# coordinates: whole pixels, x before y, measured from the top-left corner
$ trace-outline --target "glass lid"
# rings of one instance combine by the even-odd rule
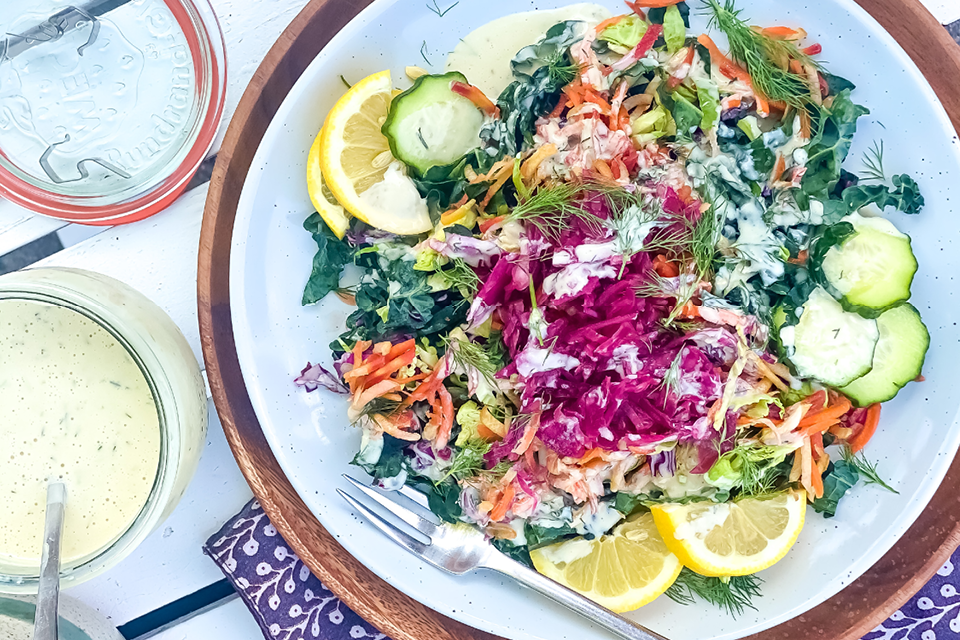
[[[212,143],[223,106],[223,40],[209,7],[189,0],[97,0],[72,6],[53,0],[0,3],[0,137],[0,188],[7,197],[38,212],[80,222],[111,224],[143,218],[170,201],[182,189]]]

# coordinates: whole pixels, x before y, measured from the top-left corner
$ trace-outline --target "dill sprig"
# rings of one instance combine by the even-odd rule
[[[477,438],[473,438],[464,443],[462,447],[455,451],[451,466],[443,477],[435,484],[440,484],[450,477],[460,480],[476,476],[484,470],[484,456],[491,448],[492,444]]]
[[[565,51],[559,51],[547,64],[547,70],[549,78],[552,82],[559,86],[565,86],[573,81],[580,72],[579,64],[571,63],[568,59]]]
[[[853,453],[849,446],[845,446],[842,450],[843,460],[855,468],[865,479],[867,484],[876,484],[893,493],[898,494],[900,493],[893,488],[879,476],[876,463],[871,463],[864,457]]]
[[[518,204],[510,213],[508,217],[513,220],[530,223],[535,226],[549,239],[557,240],[562,233],[569,228],[572,220],[578,220],[592,230],[599,231],[602,221],[577,203],[579,196],[591,189],[591,185],[584,183],[569,184],[560,183],[550,187],[541,187],[525,201]]]
[[[461,258],[452,258],[447,268],[441,271],[446,283],[452,288],[460,292],[464,298],[472,297],[476,295],[480,288],[480,281],[478,276],[471,266]]]
[[[378,397],[371,400],[362,408],[358,416],[357,421],[363,418],[369,418],[375,415],[379,414],[385,417],[390,417],[398,411],[401,403],[398,401],[386,399],[382,397]]]
[[[779,62],[793,58],[805,65],[812,65],[820,69],[820,64],[804,53],[793,42],[771,38],[755,30],[740,17],[741,11],[736,8],[733,0],[726,0],[722,6],[718,0],[704,0],[710,15],[709,27],[719,29],[728,37],[732,58],[746,68],[756,89],[768,99],[783,102],[800,109],[812,101],[810,84],[807,79],[779,67]]]
[[[863,162],[864,166],[862,180],[872,180],[882,182],[886,182],[883,160],[884,152],[884,148],[882,140],[875,140],[873,146],[865,154]]]
[[[693,604],[698,598],[725,610],[732,618],[742,614],[746,608],[756,609],[753,603],[754,598],[761,596],[760,584],[764,581],[756,575],[734,576],[727,579],[700,575],[684,567],[677,579],[665,593],[671,599],[680,604]]]
[[[438,5],[437,0],[433,0],[431,4],[426,5],[429,10],[437,15],[441,18],[443,17],[451,10],[459,4],[459,0],[451,5],[445,9],[441,10]]]
[[[490,386],[495,390],[499,388],[496,378],[496,374],[503,366],[501,354],[495,341],[489,341],[483,345],[469,340],[464,333],[459,336],[449,336],[442,338],[455,364],[464,369],[472,368],[479,372]]]
[[[741,495],[756,496],[768,495],[776,491],[779,487],[782,476],[780,464],[784,456],[781,447],[760,446],[758,447],[741,447],[736,450],[740,464],[741,484]]]

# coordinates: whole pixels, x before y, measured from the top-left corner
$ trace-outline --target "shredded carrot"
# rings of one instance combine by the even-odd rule
[[[487,115],[496,116],[499,112],[499,108],[476,86],[461,82],[455,80],[450,87],[451,91],[466,98],[472,102]]]
[[[822,53],[823,48],[818,42],[801,50],[803,54],[810,56],[817,55]]]
[[[776,182],[780,179],[784,172],[786,167],[784,157],[778,153],[776,161],[773,169],[771,174],[770,182]]]
[[[413,412],[407,411],[391,419],[379,414],[375,414],[372,418],[377,425],[386,433],[398,439],[410,442],[415,442],[421,440],[421,434],[409,431],[400,427],[401,421],[412,425]]]
[[[491,520],[495,522],[502,520],[510,507],[516,494],[516,490],[513,484],[509,484],[503,491],[499,499],[490,514]]]
[[[533,179],[536,173],[543,161],[557,153],[558,149],[556,145],[552,143],[548,143],[541,146],[529,157],[525,160],[521,166],[520,173],[523,180],[528,182]]]
[[[395,381],[400,384],[403,385],[413,382],[422,380],[428,377],[431,374],[428,372],[424,372],[412,376],[399,378],[395,378]]]
[[[658,254],[652,261],[654,271],[662,277],[668,278],[677,277],[680,273],[679,268],[675,263],[667,259],[667,257],[663,254]]]
[[[604,114],[611,114],[612,108],[608,101],[605,99],[591,87],[586,87],[583,93],[584,99],[598,105]]]
[[[643,9],[641,3],[629,0],[624,0],[626,5],[638,16],[643,19],[646,19],[646,14]]]
[[[479,206],[479,210],[483,211],[497,192],[512,178],[512,169],[506,165],[501,171],[494,183],[489,187],[484,197]]]
[[[485,233],[491,227],[505,220],[506,216],[501,215],[479,222],[479,228],[481,233]]]
[[[519,455],[522,455],[528,451],[534,440],[539,427],[540,412],[536,412],[528,422],[525,428],[520,440],[514,448],[511,453]]]
[[[760,33],[773,39],[788,40],[797,39],[807,34],[803,31],[783,26],[775,26],[773,27],[768,27],[761,30]]]
[[[811,121],[809,113],[805,108],[800,114],[800,132],[803,139],[807,140],[811,140]]]
[[[852,406],[849,400],[845,397],[841,397],[838,402],[811,416],[805,416],[800,422],[798,426],[799,431],[806,435],[810,435],[814,433],[821,433],[838,422],[842,416],[848,412]]]
[[[595,28],[595,31],[598,35],[608,27],[613,26],[617,24],[622,20],[627,17],[627,13],[623,15],[620,15],[611,17],[600,22]]]
[[[811,467],[810,471],[811,481],[811,486],[813,491],[813,495],[817,498],[821,498],[824,493],[824,488],[822,474],[818,465],[813,463],[811,459]]]
[[[800,75],[805,75],[801,62],[795,59],[790,59],[790,71],[795,74]]]
[[[788,263],[799,265],[804,265],[808,258],[808,252],[805,248],[798,253],[797,258],[792,258],[788,259]]]
[[[363,407],[372,400],[385,394],[398,391],[402,386],[391,380],[383,380],[366,389],[359,391],[354,395],[353,406],[358,408]]]
[[[847,441],[851,449],[855,453],[863,449],[863,448],[872,437],[876,431],[880,418],[881,406],[878,402],[868,407],[866,418],[862,429],[861,429]]]
[[[493,181],[505,167],[509,167],[512,171],[514,161],[514,157],[508,157],[494,163],[486,174],[479,174],[469,181],[472,185],[481,182]]]
[[[401,369],[410,365],[416,357],[416,353],[415,348],[413,348],[389,361],[370,375],[365,382],[365,384],[374,384],[387,378]]]
[[[563,111],[568,105],[568,101],[565,95],[560,97],[560,98],[557,104],[553,110],[547,115],[548,119],[556,118],[560,117]]]
[[[436,437],[436,446],[438,450],[447,447],[452,430],[454,419],[454,414],[451,394],[442,384],[438,389],[440,415],[439,418],[439,426]]]
[[[604,159],[598,158],[594,162],[594,169],[603,177],[609,180],[613,180],[614,176],[612,171],[610,167]]]

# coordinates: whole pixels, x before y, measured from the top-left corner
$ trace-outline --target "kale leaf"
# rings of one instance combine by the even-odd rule
[[[808,150],[807,170],[801,184],[801,191],[804,195],[826,201],[837,186],[841,173],[841,165],[848,155],[857,126],[857,121],[861,116],[869,114],[869,110],[852,102],[849,88],[837,95],[829,108],[823,107],[819,113],[817,132],[811,141]]]
[[[513,544],[511,540],[494,539],[492,542],[496,548],[506,555],[533,569],[533,564],[526,546],[518,546]]]
[[[424,485],[419,485],[420,490],[427,494],[429,510],[445,521],[451,523],[459,523],[462,512],[459,500],[461,490],[459,485],[451,480],[436,484],[430,483],[428,488]]]
[[[478,182],[471,185],[464,177],[464,170],[469,165],[479,174],[486,173],[493,163],[486,153],[477,150],[466,155],[456,162],[449,165],[430,167],[422,176],[414,175],[410,176],[422,197],[426,200],[431,217],[434,223],[438,222],[440,215],[465,195],[469,198],[480,198],[489,186],[489,182]]]
[[[848,222],[842,222],[821,228],[822,232],[811,241],[808,260],[807,264],[811,275],[816,282],[829,287],[829,284],[822,270],[822,263],[831,248],[843,246],[844,241],[856,233],[852,224]]]
[[[374,478],[392,478],[397,476],[404,468],[406,464],[406,458],[404,450],[408,443],[384,433],[383,438],[383,448],[377,462],[371,464],[361,460],[362,452],[357,454],[351,463],[359,467]]]
[[[392,251],[385,243],[378,246],[382,251],[368,247],[356,253],[355,262],[365,271],[355,294],[357,309],[347,318],[348,329],[330,346],[337,354],[358,340],[380,341],[413,335],[429,337],[462,323],[465,319],[469,304],[457,291],[449,290],[434,292],[428,283],[429,272],[415,270],[413,261],[403,256],[391,259],[386,256]]]
[[[305,286],[302,298],[302,305],[314,304],[326,296],[329,292],[337,289],[343,267],[350,262],[353,257],[353,251],[347,243],[337,238],[331,231],[318,213],[313,213],[304,221],[303,226],[312,236],[318,246],[318,250],[314,256],[311,274]]]
[[[525,527],[525,535],[529,549],[536,549],[556,542],[562,538],[577,534],[576,530],[565,524],[559,527],[546,527],[534,524],[528,522]]]
[[[860,479],[860,474],[855,466],[843,460],[830,465],[823,479],[824,492],[822,497],[815,500],[810,504],[817,513],[822,513],[826,519],[835,516],[840,500],[848,490],[854,487]]]
[[[514,155],[523,147],[524,143],[531,144],[536,120],[551,111],[559,100],[561,89],[575,78],[578,71],[569,56],[568,48],[583,37],[589,27],[583,21],[565,21],[552,26],[539,42],[521,49],[511,62],[511,69],[516,80],[506,87],[499,97],[497,103],[502,117],[492,121],[483,127],[480,134],[485,147],[493,151],[491,157],[498,159],[508,155]]]

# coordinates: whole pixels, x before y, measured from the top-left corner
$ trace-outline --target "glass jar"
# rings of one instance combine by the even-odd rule
[[[207,424],[207,405],[205,388],[198,363],[189,345],[177,326],[163,310],[131,287],[101,274],[71,268],[34,268],[0,276],[0,302],[14,300],[50,304],[81,314],[104,329],[132,358],[149,387],[156,409],[160,432],[158,469],[146,501],[134,519],[110,544],[62,567],[61,586],[68,587],[100,574],[128,555],[169,516],[184,493],[197,467],[204,443]],[[0,559],[0,593],[36,593],[39,569],[27,569]],[[0,332],[5,327],[0,316]]]
[[[223,37],[209,0],[96,0],[67,7],[59,0],[0,2],[0,128],[0,195],[35,212],[72,222],[95,225],[113,225],[139,220],[164,209],[183,191],[213,144],[225,105],[226,58]]]

